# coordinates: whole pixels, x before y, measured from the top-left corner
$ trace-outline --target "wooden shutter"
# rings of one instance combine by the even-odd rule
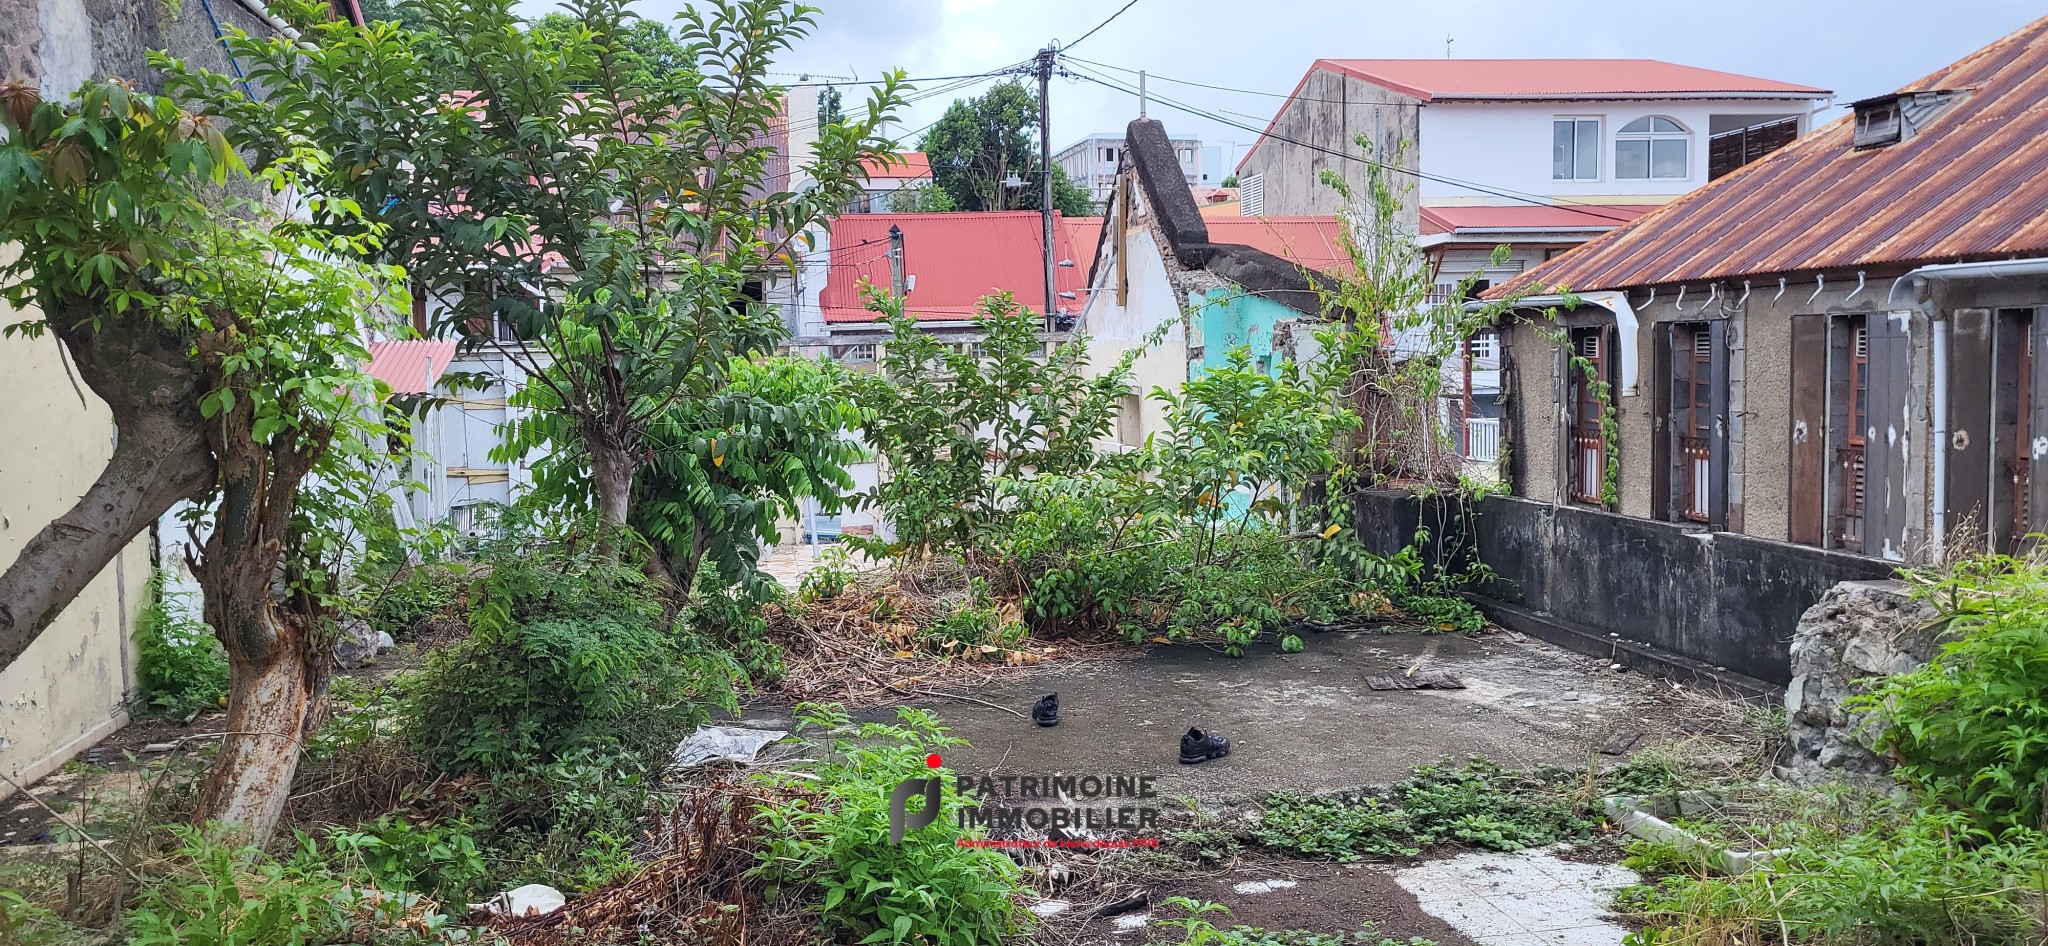
[[[1791,371],[1791,431],[1788,493],[1789,505],[1788,539],[1794,543],[1822,546],[1827,509],[1828,431],[1827,420],[1829,348],[1827,315],[1796,315],[1792,319]],[[1766,392],[1751,391],[1751,396],[1761,398]]]
[[[2028,467],[2028,532],[2048,531],[2048,453],[2040,446],[2048,435],[2048,321],[2038,309],[2032,324],[2031,390],[2029,398],[2029,440],[2027,448],[2031,461]]]
[[[1683,386],[1677,374],[1691,363],[1681,355],[1680,342],[1684,334],[1676,323],[1662,323],[1653,356],[1653,380],[1650,386],[1653,431],[1650,468],[1652,501],[1657,517],[1671,522],[1682,519],[1682,499],[1679,494],[1682,477],[1675,465],[1679,452],[1675,444],[1679,435],[1673,415],[1676,404],[1681,403]]]
[[[1911,431],[1906,410],[1910,363],[1908,317],[1902,314],[1872,313],[1867,316],[1869,381],[1868,386],[1869,419],[1865,427],[1866,504],[1862,553],[1892,560],[1902,560],[1908,555],[1907,538],[1914,517],[1907,507],[1905,491]]]
[[[1991,312],[1987,309],[1958,309],[1952,314],[1950,329],[1947,405],[1947,443],[1935,443],[1932,449],[1948,451],[1944,507],[1947,529],[1954,530],[1970,523],[1979,535],[1989,535],[1990,498],[1995,464],[1992,423],[1994,367],[1994,347]],[[1946,546],[1946,536],[1934,537]]]
[[[1710,530],[1726,531],[1728,518],[1728,437],[1729,363],[1725,320],[1714,320],[1706,324],[1711,352],[1709,385],[1711,422],[1709,474],[1710,492],[1708,509]]]

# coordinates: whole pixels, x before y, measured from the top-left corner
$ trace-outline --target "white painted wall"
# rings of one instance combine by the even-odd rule
[[[1118,305],[1115,240],[1105,240],[1102,260],[1096,271],[1096,286],[1077,324],[1077,331],[1090,337],[1090,376],[1099,376],[1114,367],[1127,351],[1143,345],[1147,337],[1164,323],[1170,325],[1161,341],[1135,358],[1131,386],[1141,400],[1138,440],[1166,429],[1165,408],[1149,396],[1156,386],[1175,391],[1186,382],[1189,343],[1178,294],[1168,276],[1162,251],[1149,227],[1131,227],[1125,237],[1130,269],[1126,303]]]
[[[1484,184],[1493,189],[1537,195],[1621,203],[1660,203],[1707,183],[1707,142],[1712,115],[1787,115],[1808,113],[1825,100],[1687,100],[1673,101],[1492,103],[1488,102],[1440,102],[1420,108],[1419,161],[1424,174]],[[1690,175],[1687,179],[1618,180],[1614,176],[1614,135],[1621,126],[1647,115],[1671,118],[1691,132]],[[1581,182],[1552,180],[1552,120],[1565,117],[1601,118],[1600,180]],[[1425,178],[1419,185],[1423,204],[1492,204],[1515,203],[1498,196]]]

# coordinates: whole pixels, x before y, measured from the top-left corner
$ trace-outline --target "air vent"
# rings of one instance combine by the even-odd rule
[[[1263,174],[1251,174],[1240,179],[1240,215],[1245,216],[1263,216]]]
[[[1855,130],[1853,138],[1853,147],[1860,148],[1878,147],[1898,143],[1903,137],[1903,125],[1897,97],[1861,102],[1855,105]]]
[[[1931,90],[1866,99],[1852,104],[1855,115],[1853,146],[1859,149],[1881,147],[1898,143],[1931,126],[1949,109],[1963,100],[1969,90]]]
[[[1859,327],[1855,330],[1854,351],[1854,357],[1858,359],[1868,359],[1868,328]]]
[[[1589,333],[1581,336],[1579,340],[1579,356],[1588,359],[1597,359],[1600,355],[1599,335],[1595,333]]]
[[[1710,360],[1712,355],[1711,334],[1707,328],[1699,328],[1694,331],[1692,340],[1694,358],[1701,361]]]

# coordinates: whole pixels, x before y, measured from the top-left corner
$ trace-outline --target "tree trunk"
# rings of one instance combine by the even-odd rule
[[[626,451],[603,445],[593,437],[590,443],[593,485],[601,521],[608,527],[621,528],[627,526],[630,507],[630,497],[635,464]]]
[[[201,495],[215,480],[214,462],[196,404],[204,389],[200,372],[180,337],[145,318],[119,317],[83,304],[75,307],[54,307],[49,314],[50,328],[69,353],[83,381],[111,408],[116,426],[116,446],[107,465],[76,504],[33,536],[0,577],[0,668],[8,667],[119,552],[178,502]]]
[[[223,837],[259,844],[267,842],[288,801],[307,726],[312,697],[321,691],[325,669],[316,632],[317,610],[290,588],[284,558],[300,486],[327,445],[325,437],[285,438],[295,446],[272,450],[250,437],[249,398],[242,397],[236,409],[217,415],[209,432],[219,464],[220,502],[195,573],[204,594],[204,613],[229,655],[230,675],[227,734],[205,782],[193,818],[197,823],[216,822]]]

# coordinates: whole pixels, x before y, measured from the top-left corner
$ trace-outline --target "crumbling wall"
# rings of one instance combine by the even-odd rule
[[[1939,650],[1946,626],[1932,606],[1909,596],[1898,581],[1849,581],[1838,584],[1802,615],[1789,648],[1793,677],[1786,690],[1785,702],[1792,749],[1785,773],[1797,780],[1882,775],[1891,765],[1873,749],[1885,726],[1881,717],[1851,711],[1844,704],[1852,697],[1869,691],[1875,678],[1908,672],[1926,664]]]

